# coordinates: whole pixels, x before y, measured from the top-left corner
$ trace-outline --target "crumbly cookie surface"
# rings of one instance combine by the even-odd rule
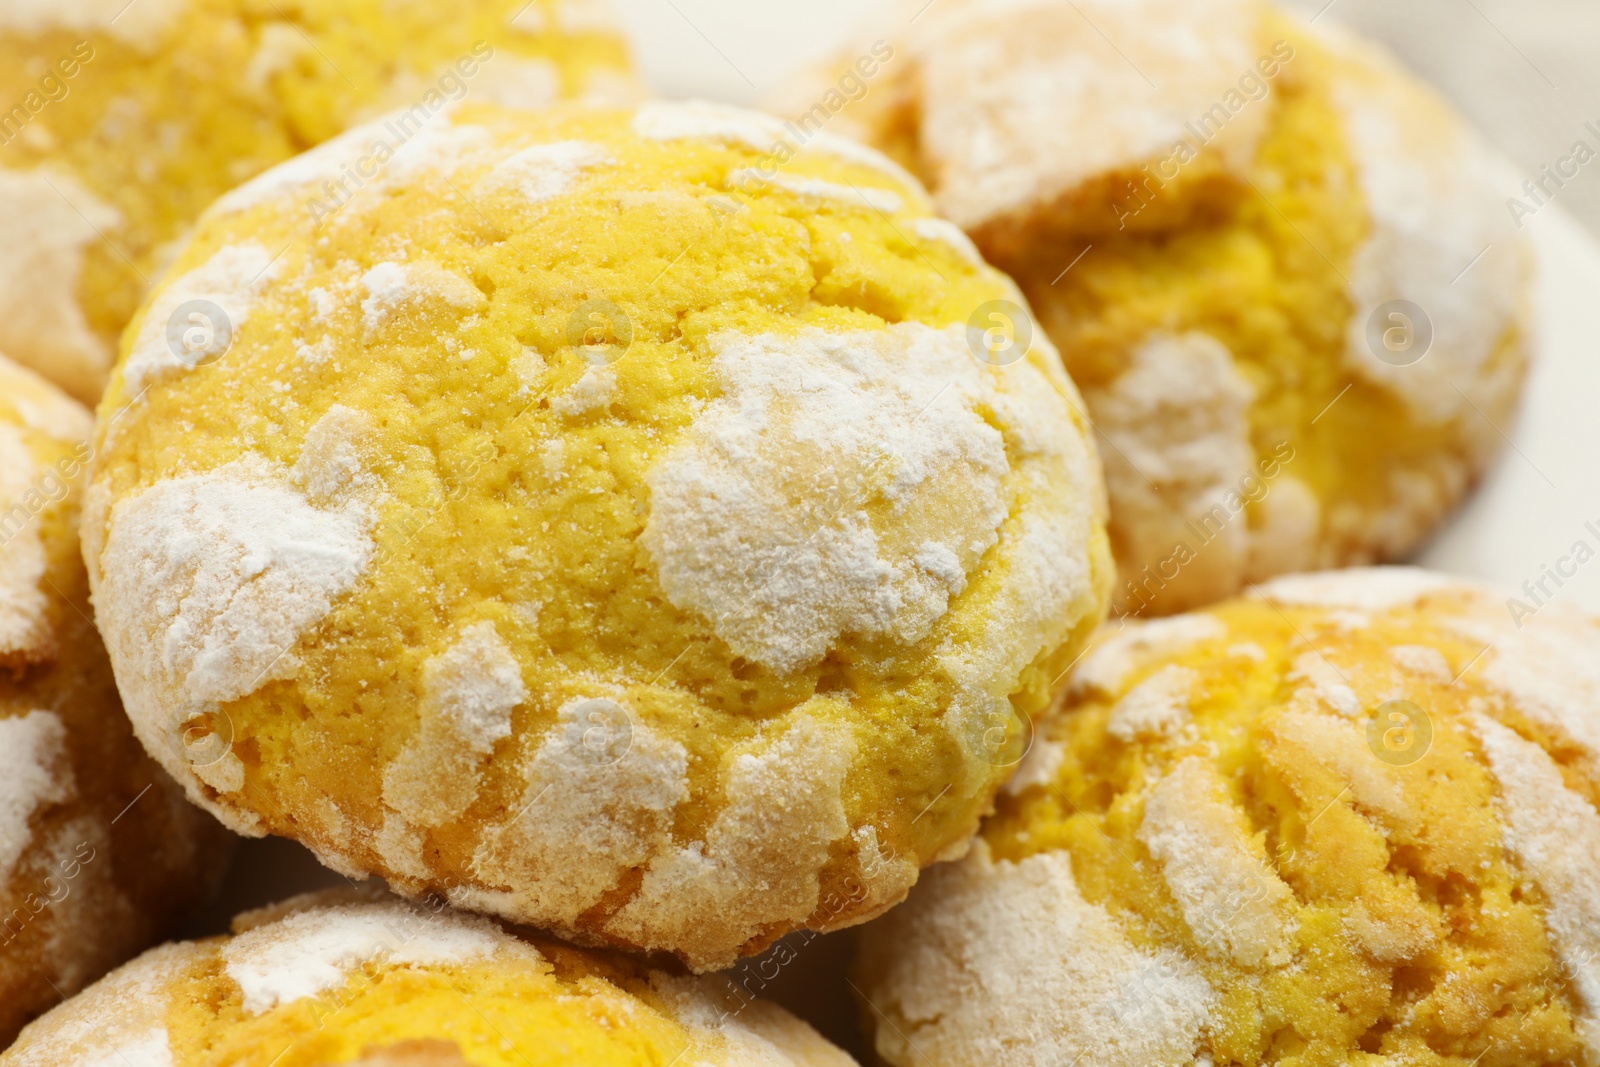
[[[1257,1],[963,0],[910,19],[914,4],[881,28],[896,51],[858,101],[827,117],[828,69],[796,86],[783,102],[796,121],[854,133],[888,151],[927,182],[937,202],[1028,295],[1091,408],[1111,496],[1119,612],[1163,613],[1215,602],[1273,574],[1402,558],[1418,545],[1468,489],[1500,447],[1533,343],[1527,316],[1531,253],[1503,206],[1511,173],[1445,103],[1378,51],[1335,31],[1299,24]]]
[[[1104,1064],[1406,1063],[1422,1065],[1592,1063],[1600,1053],[1596,1011],[1600,768],[1600,622],[1554,603],[1517,625],[1499,594],[1424,571],[1360,569],[1281,579],[1206,612],[1107,628],[1076,669],[1062,717],[1046,728],[967,859],[931,871],[906,905],[869,929],[863,989],[888,1022],[877,1025],[877,1049],[892,1064],[1067,1064],[1078,1058]]]
[[[125,1062],[143,1067],[513,1067],[544,1067],[580,1063],[603,1067],[645,1067],[679,1061],[718,1067],[846,1067],[853,1062],[798,1020],[766,1002],[735,1002],[715,979],[680,978],[631,961],[584,952],[552,940],[524,940],[483,919],[366,892],[338,891],[298,898],[236,920],[234,936],[162,946],[122,968],[31,1026],[0,1061],[6,1067]]]
[[[175,783],[141,750],[121,709],[105,652],[89,618],[88,590],[77,543],[78,511],[92,428],[91,414],[42,379],[0,356],[0,784],[0,1044],[7,1043],[28,1019],[76,991],[164,934],[217,883],[226,860],[225,833],[210,818],[187,804]]]
[[[799,926],[847,926],[893,905],[931,858],[962,843],[1017,756],[1009,750],[1102,613],[1110,574],[1099,476],[1076,394],[1040,330],[1024,359],[1001,366],[975,358],[967,321],[996,299],[1020,310],[1017,291],[929,215],[921,187],[885,158],[849,142],[819,139],[797,153],[777,119],[708,105],[654,105],[632,112],[556,110],[536,117],[474,106],[385,164],[369,189],[321,218],[302,203],[372,133],[359,131],[233,192],[215,208],[135,326],[102,413],[85,551],[118,676],[140,737],[207,806],[240,832],[294,835],[340,870],[380,873],[410,894],[434,890],[465,906],[607,942],[676,952],[698,967],[723,964]],[[232,346],[194,366],[173,354],[162,325],[194,299],[227,309]],[[215,759],[187,759],[197,737],[214,739]]]
[[[443,112],[465,98],[532,107],[579,96],[618,106],[640,98],[622,37],[602,0],[474,0],[464,3],[304,0],[280,4],[225,0],[81,0],[63,4],[23,0],[0,12],[0,249],[0,348],[89,404],[98,400],[114,357],[118,336],[202,209],[237,184],[365,119],[394,109],[406,128],[392,138],[397,144],[439,123]],[[361,184],[357,175],[334,175],[347,190]]]

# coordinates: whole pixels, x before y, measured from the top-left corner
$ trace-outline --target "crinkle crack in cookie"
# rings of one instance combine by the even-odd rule
[[[78,510],[92,424],[89,412],[31,373],[0,356],[0,1047],[10,1042],[22,1024],[157,939],[211,892],[223,870],[228,835],[209,817],[189,805],[174,782],[140,748],[121,709],[107,657],[89,617],[88,589],[78,547]]]
[[[873,151],[825,138],[796,153],[777,119],[708,105],[651,105],[637,111],[461,109],[431,145],[317,226],[298,206],[321,178],[306,161],[265,175],[213,209],[134,328],[105,404],[85,550],[118,678],[142,741],[212,810],[242,833],[292,835],[341,871],[380,873],[408,895],[437,890],[458,904],[605,943],[675,952],[698,968],[725,964],[793,929],[842,927],[891,907],[935,856],[964,846],[1056,681],[1103,613],[1111,576],[1097,466],[1074,391],[1042,333],[1021,361],[1000,365],[975,358],[965,323],[987,302],[1021,297],[930,217],[919,185]],[[231,348],[194,366],[172,356],[161,324],[199,294],[229,310]]]
[[[767,1001],[736,1000],[721,980],[669,974],[632,961],[582,951],[549,939],[515,937],[494,923],[438,907],[407,905],[388,896],[339,891],[301,897],[236,919],[233,936],[163,946],[142,956],[30,1026],[11,1050],[0,1057],[0,1067],[62,1067],[69,1064],[140,1067],[652,1067],[679,1062],[710,1067],[852,1067],[853,1061],[800,1021]]]
[[[1054,1067],[1079,1061],[1104,1067],[1289,1063],[1515,1067],[1600,1061],[1600,621],[1552,604],[1518,626],[1497,594],[1425,571],[1379,568],[1283,578],[1206,612],[1105,629],[1075,672],[1061,718],[1052,718],[966,860],[933,870],[905,905],[868,930],[863,989],[882,1014],[876,1048],[892,1065]]]
[[[1444,103],[1376,49],[1327,28],[1298,25],[1258,0],[944,0],[910,21],[919,0],[884,24],[888,43],[862,57],[843,81],[831,67],[795,86],[780,105],[804,129],[850,133],[883,147],[927,182],[940,209],[1022,285],[1084,394],[1099,434],[1111,500],[1118,611],[1162,613],[1210,604],[1272,574],[1400,558],[1417,546],[1467,490],[1499,447],[1531,350],[1527,313],[1531,255],[1503,203],[1520,181]]]
[[[381,112],[397,109],[372,137],[400,156],[419,151],[446,121],[441,114],[464,98],[533,108],[576,96],[619,106],[639,100],[624,42],[602,0],[59,0],[9,0],[0,7],[0,348],[90,404],[101,396],[120,332],[203,208],[244,180]],[[305,195],[336,205],[372,177],[352,162],[352,169],[328,173],[329,187]]]

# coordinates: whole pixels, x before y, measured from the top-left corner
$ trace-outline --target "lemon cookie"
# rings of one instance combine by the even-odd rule
[[[1597,1062],[1600,1039],[1600,621],[1555,604],[1517,621],[1497,594],[1425,571],[1377,568],[1282,578],[1206,612],[1106,628],[1074,673],[1062,718],[1050,721],[967,859],[932,871],[905,906],[867,930],[865,993],[883,1014],[875,1044],[890,1064],[963,1065],[1352,1063],[1513,1067]]]
[[[391,897],[335,890],[239,916],[232,936],[163,946],[144,955],[33,1024],[0,1060],[4,1067],[59,1067],[64,1064],[130,1064],[139,1067],[328,1067],[351,1064],[374,1067],[652,1067],[679,1062],[718,1067],[849,1067],[854,1061],[776,1005],[735,999],[717,977],[687,978],[547,940],[514,937],[492,922],[434,906],[405,905]]]
[[[802,131],[850,132],[885,148],[926,181],[940,208],[1025,289],[1095,417],[1110,490],[1119,611],[1160,613],[1208,604],[1273,574],[1399,558],[1418,545],[1470,486],[1499,447],[1528,360],[1528,252],[1504,203],[1522,183],[1439,98],[1372,47],[1321,26],[1300,25],[1257,0],[955,0],[909,19],[920,0],[885,24],[886,45],[860,51],[846,97],[833,69],[796,87],[783,103]]]
[[[23,1023],[148,945],[208,894],[221,874],[227,836],[213,820],[188,804],[173,781],[141,750],[123,714],[103,647],[89,617],[88,590],[78,547],[78,509],[92,426],[90,413],[34,374],[0,357],[0,599],[0,825],[0,1046],[9,1042]]]
[[[638,98],[622,37],[601,0],[284,0],[280,3],[245,0],[15,0],[0,13],[0,349],[90,403],[97,401],[114,357],[116,338],[202,208],[231,187],[369,117],[396,108],[384,135],[392,152],[437,130],[441,114],[463,98],[539,107],[560,98],[584,97],[620,106]],[[328,174],[335,196],[372,175]]]
[[[538,115],[466,106],[429,147],[318,223],[299,207],[339,156],[321,149],[238,190],[213,208],[132,329],[102,412],[86,546],[103,630],[138,734],[199,800],[241,833],[295,836],[337,868],[578,937],[679,954],[698,968],[724,964],[798,927],[844,927],[893,905],[932,857],[963,845],[1082,640],[1102,616],[1111,576],[1099,475],[1075,393],[1042,333],[987,339],[967,321],[997,300],[1023,316],[1015,289],[929,212],[921,187],[884,158],[851,142],[824,140],[797,154],[777,119],[708,105],[655,104],[634,112],[557,109]],[[218,325],[186,350],[168,325],[192,313]],[[207,764],[184,758],[185,733],[214,735],[221,755]]]

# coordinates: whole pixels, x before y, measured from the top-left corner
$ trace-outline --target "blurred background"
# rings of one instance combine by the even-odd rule
[[[1445,91],[1512,160],[1527,178],[1566,155],[1580,138],[1600,152],[1600,135],[1584,129],[1588,121],[1600,128],[1600,66],[1595,63],[1595,46],[1600,43],[1600,1],[1582,0],[1284,0],[1305,17],[1340,22],[1387,43],[1415,70]],[[847,30],[893,0],[615,0],[627,22],[647,78],[663,93],[755,104],[803,62],[823,57],[847,35]],[[1600,167],[1585,168],[1559,192],[1558,202],[1596,234],[1600,234]]]

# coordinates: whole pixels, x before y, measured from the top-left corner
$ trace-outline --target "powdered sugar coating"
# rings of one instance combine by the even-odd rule
[[[1196,644],[1225,637],[1229,631],[1221,621],[1208,614],[1194,613],[1163,619],[1125,622],[1120,629],[1103,631],[1094,647],[1084,658],[1073,674],[1072,688],[1076,691],[1092,688],[1108,694],[1119,692],[1130,675],[1149,663],[1178,654]]]
[[[480,977],[499,996],[509,989],[558,1028],[564,1023],[610,1037],[603,1049],[660,1048],[664,1038],[685,1062],[712,1067],[851,1067],[854,1061],[784,1010],[764,1000],[744,1000],[731,1011],[725,978],[673,976],[627,959],[592,955],[567,945],[515,936],[491,922],[459,912],[426,910],[373,891],[332,891],[299,897],[236,918],[233,938],[161,946],[117,971],[32,1026],[0,1060],[7,1067],[174,1067],[173,1048],[182,1050],[226,1044],[232,1030],[254,1026],[289,1043],[346,1038],[349,1022],[369,1007],[409,1009],[415,1021],[388,1041],[372,1041],[385,1031],[367,1028],[361,1064],[463,1064],[473,1040],[492,1040],[508,1050],[525,1043],[528,1034],[486,1017],[471,1001]],[[430,971],[446,980],[445,993],[430,993],[425,981],[387,1002],[387,991],[408,971]]]
[[[737,653],[784,673],[817,661],[841,634],[891,634],[907,644],[920,640],[946,610],[958,580],[996,543],[1007,503],[1002,483],[1009,468],[1001,436],[976,410],[997,386],[972,359],[959,332],[906,324],[884,331],[851,335],[811,332],[798,338],[723,336],[714,365],[724,392],[696,420],[689,439],[664,458],[652,475],[653,507],[642,541],[660,569],[663,588],[674,603],[702,612]],[[890,517],[875,523],[867,515],[868,496],[820,502],[798,491],[807,484],[801,470],[832,468],[840,480],[890,478],[882,501]],[[918,564],[932,543],[960,562],[960,575]],[[965,499],[933,512],[925,502],[945,498],[958,483]],[[904,525],[922,530],[906,539]]]
[[[1067,4],[1039,0],[972,0],[931,8],[902,33],[896,63],[911,65],[920,94],[919,133],[941,212],[969,232],[1006,216],[1018,220],[1102,174],[1134,169],[1191,136],[1183,126],[1222,98],[1255,63],[1258,7],[1247,0],[1208,0],[1202,14],[1179,0],[1100,0]],[[1241,111],[1219,140],[1222,152],[1237,166],[1245,166],[1264,125],[1266,108]]]
[[[727,803],[701,841],[657,855],[647,867],[638,892],[608,923],[607,930],[641,948],[673,944],[697,969],[731,965],[745,943],[757,939],[767,924],[803,925],[820,901],[819,873],[833,843],[849,834],[840,790],[857,748],[854,739],[841,727],[825,727],[802,715],[770,743],[735,758],[726,783]],[[708,906],[721,919],[716,927],[707,927],[700,918]]]
[[[600,146],[579,141],[565,141],[549,144],[532,146],[514,154],[498,164],[480,184],[491,186],[508,186],[514,188],[530,203],[539,203],[564,193],[587,171],[612,162]]]
[[[0,719],[0,884],[10,879],[19,860],[33,840],[30,824],[33,814],[44,806],[69,800],[76,794],[71,769],[65,762],[67,733],[62,721],[50,711],[34,710],[22,716]]]
[[[503,823],[488,829],[474,859],[474,869],[486,884],[524,887],[500,891],[458,890],[459,903],[505,914],[541,914],[558,927],[575,931],[580,914],[598,904],[624,873],[672,850],[671,814],[689,795],[687,750],[677,742],[663,738],[620,703],[602,698],[569,699],[559,710],[556,723],[526,765],[527,785],[519,806]],[[586,846],[575,854],[570,842],[582,839]]]
[[[931,871],[906,905],[892,913],[873,929],[902,948],[896,955],[873,960],[873,988],[890,991],[874,998],[875,1007],[896,1022],[877,1030],[877,1049],[889,1062],[1005,1063],[1023,1067],[1055,1067],[1080,1061],[1113,1067],[1187,1067],[1194,1062],[1200,1035],[1217,995],[1189,963],[1169,950],[1154,954],[1133,946],[1106,910],[1083,900],[1066,855],[1042,852],[1016,863],[994,861],[981,839],[966,859]],[[1119,1025],[1137,1011],[1141,1026]],[[1055,952],[1042,947],[1071,945],[1072,951]]]
[[[1282,576],[1253,588],[1250,593],[1284,606],[1311,607],[1368,611],[1384,611],[1409,606],[1429,595],[1461,583],[1446,575],[1410,567],[1374,567]]]
[[[857,207],[863,207],[891,215],[903,209],[905,202],[901,196],[889,190],[870,186],[844,185],[819,179],[780,174],[767,175],[753,168],[731,172],[727,183],[730,188],[749,190],[765,185],[772,185],[799,196]]]
[[[421,699],[419,703],[420,730],[415,739],[384,772],[383,801],[411,822],[431,827],[453,820],[477,798],[482,764],[498,743],[512,736],[512,711],[528,697],[519,662],[490,622],[477,622],[463,628],[455,643],[423,664]]]
[[[1589,1051],[1600,1055],[1600,893],[1600,816],[1589,802],[1565,787],[1559,768],[1544,750],[1491,719],[1480,717],[1476,724],[1485,755],[1500,785],[1507,824],[1506,843],[1547,898],[1546,923],[1586,1009],[1582,1029]]]
[[[251,453],[215,470],[160,482],[117,503],[110,513],[96,594],[101,615],[110,620],[108,645],[119,668],[127,708],[143,741],[181,782],[189,778],[180,731],[186,722],[209,708],[250,693],[266,679],[292,676],[296,668],[293,646],[359,578],[372,553],[370,508],[352,496],[327,508],[315,505],[290,471]]]
[[[1162,866],[1164,877],[1192,933],[1210,952],[1226,953],[1245,966],[1281,965],[1288,960],[1288,937],[1292,929],[1293,894],[1250,840],[1250,831],[1229,800],[1222,798],[1222,782],[1203,760],[1191,756],[1156,784],[1147,798],[1138,837]]]
[[[1167,665],[1142,681],[1121,698],[1113,708],[1107,728],[1112,735],[1128,741],[1142,735],[1164,735],[1177,731],[1190,721],[1189,709],[1191,693],[1199,678],[1193,671],[1176,665]]]
[[[165,285],[148,308],[123,367],[124,386],[130,395],[136,397],[160,379],[190,371],[212,356],[215,346],[244,328],[257,297],[279,269],[273,253],[255,242],[222,248],[202,264]],[[205,302],[193,312],[179,317],[180,310],[193,302]],[[180,343],[193,332],[197,335],[193,349]]]
[[[1388,56],[1341,33],[1324,30],[1322,41],[1348,62],[1334,77],[1332,88],[1371,219],[1371,231],[1348,270],[1353,305],[1345,358],[1353,373],[1393,391],[1418,418],[1431,424],[1471,415],[1471,407],[1487,408],[1505,387],[1506,368],[1490,366],[1507,333],[1519,324],[1524,279],[1528,271],[1527,249],[1506,218],[1504,193],[1517,187],[1517,174],[1430,91],[1410,80]],[[1423,308],[1434,334],[1429,356],[1398,366],[1377,357],[1368,338],[1368,322],[1383,304],[1401,298]]]
[[[69,173],[52,169],[21,171],[0,167],[0,201],[8,205],[0,220],[0,352],[6,352],[49,375],[77,396],[91,399],[111,362],[109,347],[96,336],[76,299],[86,250],[99,241],[101,232],[118,224],[120,213],[93,195]],[[35,353],[47,348],[51,358],[48,366]],[[39,10],[56,6],[40,4]]]
[[[457,914],[430,916],[398,901],[349,906],[309,909],[243,932],[227,943],[220,953],[226,975],[237,985],[245,1012],[255,1015],[342,985],[351,969],[379,960],[390,966],[445,966],[485,957],[516,944],[491,923]]]
[[[34,460],[21,430],[9,424],[0,423],[0,501],[9,512],[0,521],[0,653],[14,662],[36,661],[47,654],[51,642],[44,581],[47,562],[39,517],[28,514],[27,501],[42,496],[37,484],[42,474]]]

